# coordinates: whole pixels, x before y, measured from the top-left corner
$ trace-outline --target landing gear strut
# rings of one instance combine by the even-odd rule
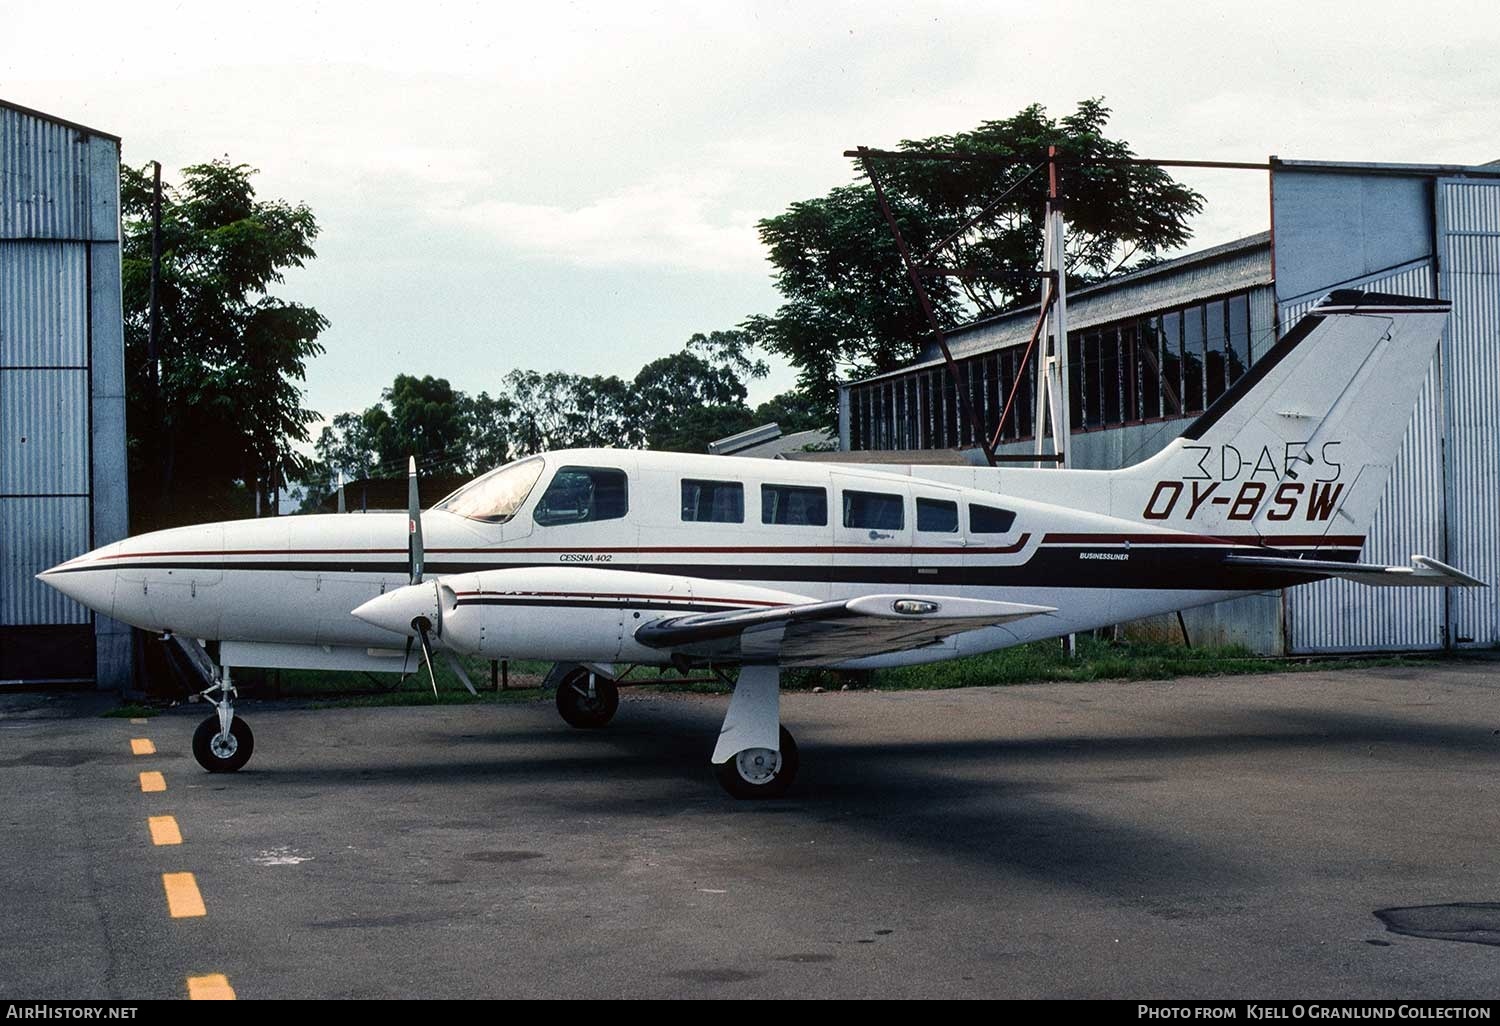
[[[779,668],[775,666],[752,665],[742,667],[712,760],[718,781],[731,796],[741,799],[781,798],[793,783],[799,766],[799,754],[792,734],[779,722]]]
[[[583,729],[601,728],[611,720],[619,705],[619,689],[612,680],[584,667],[579,667],[565,674],[556,687],[556,703],[560,715],[569,725]]]
[[[224,667],[215,683],[200,694],[215,707],[217,711],[202,721],[194,733],[192,748],[195,758],[204,769],[212,773],[234,772],[243,767],[253,754],[254,736],[245,720],[234,716],[233,700],[237,695],[228,667]]]

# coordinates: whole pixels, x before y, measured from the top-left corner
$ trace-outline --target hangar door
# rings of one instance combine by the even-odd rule
[[[1289,650],[1297,654],[1350,651],[1442,649],[1445,643],[1444,595],[1437,589],[1409,588],[1373,588],[1343,580],[1331,579],[1285,591]],[[1413,552],[1444,559],[1443,446],[1441,363],[1434,355],[1361,554],[1362,560],[1405,565]],[[1431,260],[1419,261],[1339,286],[1432,298],[1436,285]],[[1283,335],[1327,290],[1282,306]]]
[[[1489,647],[1500,643],[1500,603],[1495,595],[1500,585],[1500,445],[1496,443],[1500,426],[1500,181],[1451,178],[1438,180],[1436,198],[1439,257],[1438,295],[1454,303],[1444,347],[1443,385],[1446,410],[1448,560],[1491,585],[1483,589],[1449,589],[1446,599],[1451,643],[1458,647]]]

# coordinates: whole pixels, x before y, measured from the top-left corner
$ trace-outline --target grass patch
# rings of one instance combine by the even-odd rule
[[[104,718],[146,718],[153,717],[161,712],[160,708],[139,704],[128,703],[104,712],[99,715]]]
[[[1288,659],[1258,656],[1239,646],[1187,648],[1176,644],[1143,641],[1111,642],[1081,634],[1074,658],[1065,657],[1058,641],[1040,641],[964,659],[873,672],[848,673],[825,670],[793,670],[783,673],[783,689],[791,691],[850,688],[885,690],[922,690],[1051,682],[1084,682],[1100,680],[1164,680],[1182,677],[1288,672],[1431,663],[1431,658],[1404,656],[1368,658]],[[254,688],[256,696],[310,700],[313,708],[523,703],[551,699],[537,689],[552,664],[540,661],[512,661],[509,672],[510,690],[492,691],[489,661],[464,657],[463,663],[480,694],[471,696],[443,659],[435,663],[438,692],[435,697],[419,655],[403,683],[399,674],[362,674],[301,670],[267,671],[264,687]],[[640,691],[661,693],[728,694],[731,686],[719,680],[685,682],[676,669],[641,666],[630,672],[627,683]],[[158,710],[132,704],[106,714],[116,716],[150,716]],[[712,676],[708,670],[694,670],[694,679]]]
[[[1407,657],[1389,657],[1373,659],[1286,659],[1258,656],[1239,646],[1189,647],[1153,642],[1108,642],[1080,634],[1075,657],[1066,657],[1058,641],[1035,642],[965,659],[874,672],[872,686],[884,690],[933,689],[1064,681],[1127,680],[1162,680],[1188,676],[1210,676],[1336,669],[1377,665],[1414,665],[1429,661]]]

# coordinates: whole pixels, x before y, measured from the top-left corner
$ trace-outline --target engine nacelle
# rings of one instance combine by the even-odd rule
[[[587,663],[624,662],[663,663],[670,653],[638,644],[633,636],[641,625],[670,617],[721,610],[776,607],[813,601],[806,596],[723,581],[669,575],[578,567],[527,567],[454,575],[397,589],[353,609],[353,616],[406,637],[414,636],[413,620],[425,616],[438,643],[456,652],[488,658],[533,659]]]

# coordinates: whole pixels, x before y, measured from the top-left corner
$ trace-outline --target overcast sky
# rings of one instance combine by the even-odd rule
[[[126,162],[162,161],[169,181],[180,166],[224,155],[259,168],[261,195],[308,202],[323,228],[315,264],[289,278],[280,295],[314,305],[333,322],[307,382],[311,406],[326,415],[371,404],[397,372],[440,374],[467,391],[493,390],[512,367],[632,375],[645,361],[679,348],[692,332],[726,328],[777,305],[754,222],[852,179],[843,149],[964,130],[1040,101],[1060,116],[1084,96],[1104,96],[1115,112],[1111,129],[1145,156],[1209,159],[1285,158],[1475,163],[1500,158],[1500,5],[1490,2],[1398,3],[987,3],[565,3],[257,3],[240,8],[214,4],[8,3],[0,9],[0,97],[123,136]],[[1266,182],[1258,171],[1180,173],[1207,197],[1194,248],[1266,229]],[[751,393],[756,402],[793,382],[782,366]]]

